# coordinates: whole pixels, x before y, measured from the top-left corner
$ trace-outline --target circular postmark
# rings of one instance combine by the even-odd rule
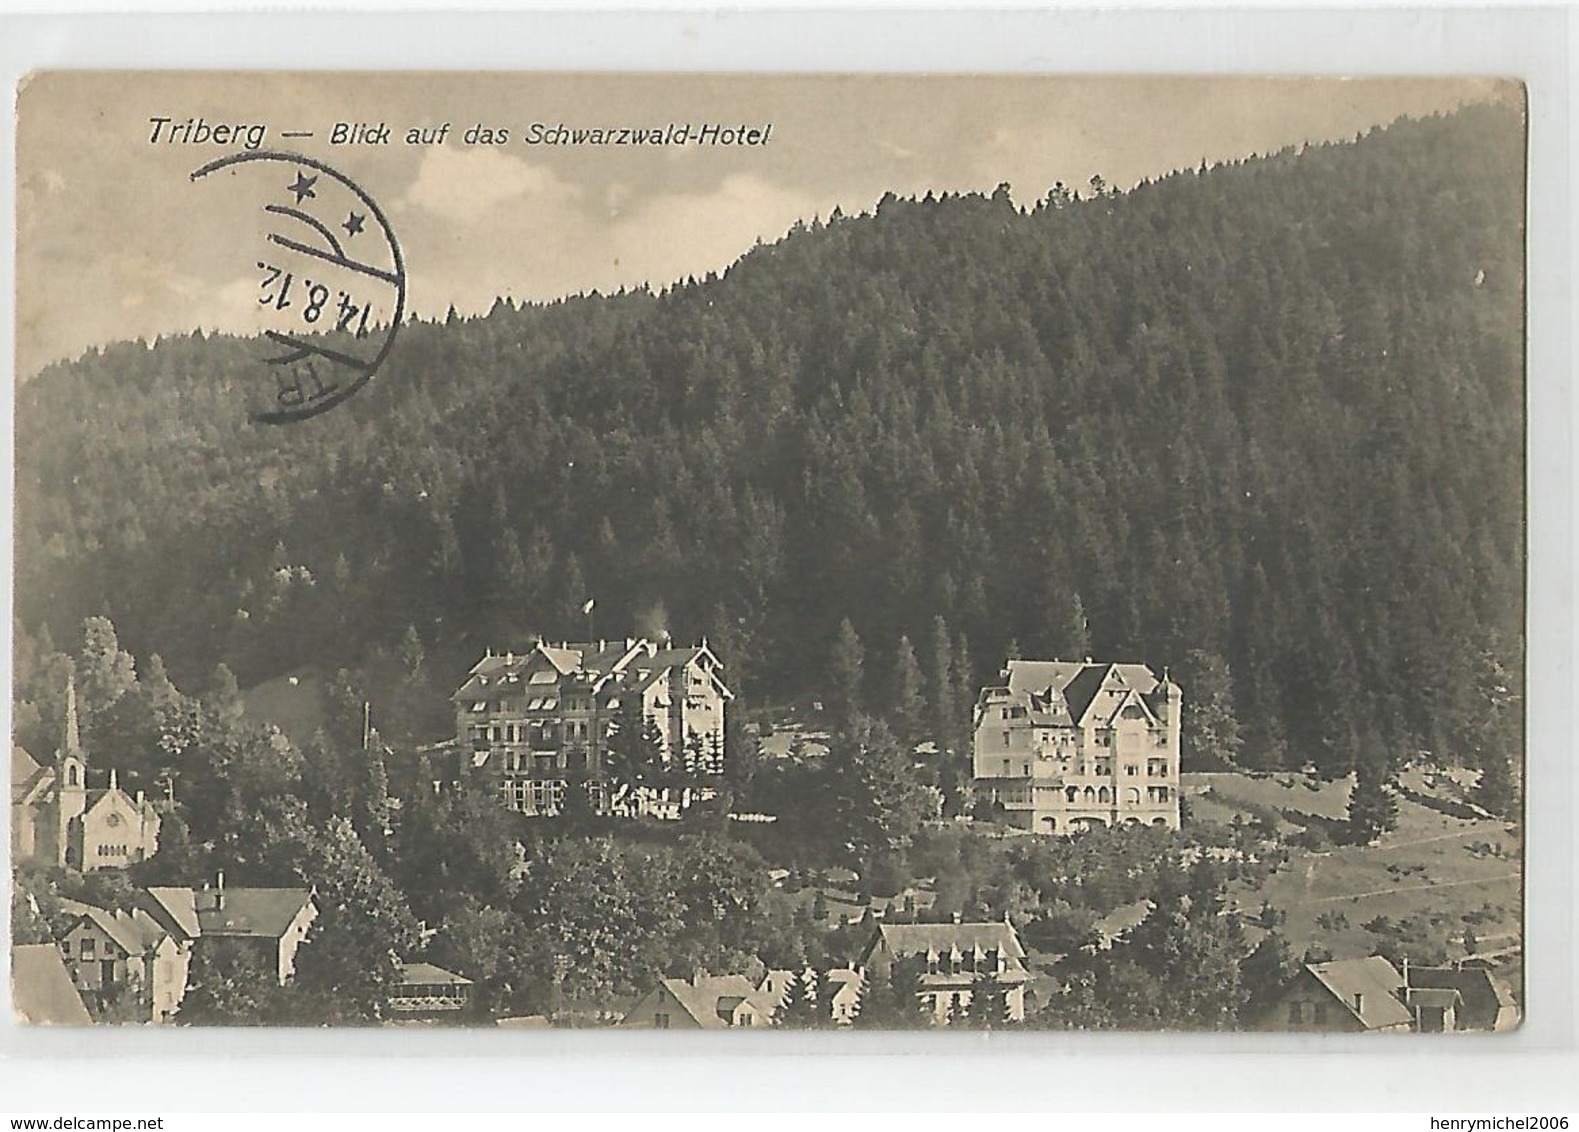
[[[252,274],[234,289],[235,301],[245,308],[244,324],[255,336],[258,380],[249,397],[249,417],[257,424],[281,424],[312,418],[346,401],[373,378],[389,353],[400,328],[405,305],[406,275],[400,248],[384,212],[362,188],[324,162],[288,152],[250,151],[223,157],[199,167],[190,175],[194,184],[228,170],[230,190],[261,216],[241,242],[248,260],[234,264]]]

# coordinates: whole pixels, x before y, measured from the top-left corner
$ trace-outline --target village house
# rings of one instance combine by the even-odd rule
[[[59,948],[51,943],[14,945],[11,951],[12,1006],[20,1021],[25,1024],[58,1025],[86,1025],[91,1023],[91,1018],[79,991],[71,978]]]
[[[1146,665],[1082,662],[1010,659],[997,682],[982,689],[974,713],[973,774],[977,795],[994,807],[1002,822],[1039,833],[1070,834],[1095,826],[1134,824],[1179,828],[1181,689],[1165,677],[1160,682]]]
[[[983,923],[913,924],[878,924],[854,966],[873,984],[889,980],[895,960],[917,956],[924,961],[919,975],[921,1000],[939,1025],[968,1009],[974,992],[981,980],[990,978],[1002,987],[1008,1019],[1016,1022],[1025,1019],[1025,991],[1031,975],[1025,964],[1026,953],[1013,927],[1007,922]]]
[[[217,947],[245,948],[254,951],[272,970],[279,985],[285,985],[294,974],[296,955],[318,913],[312,890],[300,888],[226,887],[222,871],[214,888],[160,887],[147,889],[146,912],[174,937],[198,949]]]
[[[624,1027],[665,1030],[677,1029],[765,1028],[771,1025],[776,1006],[769,996],[742,975],[711,976],[699,971],[690,979],[664,978],[627,1013],[620,1025]]]
[[[836,968],[823,972],[824,988],[823,993],[827,1002],[828,1018],[837,1026],[853,1025],[858,1015],[865,982],[861,972],[852,969]],[[780,1011],[786,1006],[797,979],[797,972],[786,969],[772,969],[766,972],[757,989]],[[803,980],[814,977],[813,971],[809,968],[798,976]]]
[[[58,937],[59,951],[76,989],[91,994],[101,1009],[131,996],[138,1006],[136,1013],[147,1021],[160,1023],[172,1020],[185,994],[191,951],[143,909],[128,912],[75,904],[77,919]]]
[[[13,862],[31,860],[84,871],[125,867],[151,857],[156,851],[161,819],[155,807],[139,790],[134,797],[118,787],[116,770],[109,770],[105,787],[90,787],[87,758],[80,742],[74,682],[68,677],[62,741],[50,766],[42,766],[19,746],[13,746],[11,777],[11,846]]]
[[[1519,1010],[1506,984],[1480,967],[1417,967],[1404,962],[1402,972],[1381,955],[1305,965],[1283,996],[1260,1020],[1259,1029],[1276,1031],[1361,1033],[1388,1032],[1442,1033],[1510,1030],[1519,1024]]]
[[[560,810],[568,781],[585,781],[594,806],[601,810],[631,802],[613,797],[607,782],[608,741],[626,696],[638,698],[642,722],[651,728],[665,759],[716,774],[722,770],[725,708],[732,695],[721,679],[722,664],[703,641],[694,647],[673,648],[640,638],[579,644],[540,642],[525,653],[488,654],[479,661],[452,697],[456,715],[456,739],[474,771],[485,775],[511,810],[531,815],[552,815]],[[689,799],[674,799],[661,792],[641,803],[645,811],[674,817]]]

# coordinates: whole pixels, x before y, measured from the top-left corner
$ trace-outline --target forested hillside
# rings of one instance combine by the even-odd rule
[[[832,217],[753,250],[723,275],[663,291],[588,297],[404,327],[378,379],[347,405],[299,426],[249,427],[238,387],[248,345],[201,335],[117,346],[50,369],[20,387],[16,414],[19,695],[35,698],[25,658],[77,637],[84,616],[107,613],[134,654],[161,653],[178,685],[197,684],[223,660],[248,685],[300,664],[353,665],[415,630],[427,647],[524,647],[531,634],[584,635],[583,601],[595,596],[598,634],[705,633],[751,701],[827,693],[826,669],[845,618],[864,645],[864,706],[888,709],[902,636],[931,675],[948,663],[960,688],[987,678],[1010,652],[1124,658],[1224,675],[1250,764],[1311,760],[1342,774],[1366,743],[1472,759],[1495,684],[1519,681],[1523,612],[1523,125],[1515,110],[1475,106],[1449,117],[1403,122],[1359,139],[1179,174],[1118,194],[1096,182],[1020,210],[1007,194],[882,201],[872,216]]]

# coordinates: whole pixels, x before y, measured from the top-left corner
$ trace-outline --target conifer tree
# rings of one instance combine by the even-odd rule
[[[955,726],[954,711],[956,693],[953,646],[948,625],[942,615],[938,613],[934,618],[928,651],[929,665],[928,672],[931,737],[941,748],[947,744]]]
[[[890,711],[894,732],[912,744],[925,730],[926,701],[925,696],[925,680],[908,636],[902,636],[895,653]]]
[[[827,687],[825,700],[835,728],[842,730],[847,729],[862,710],[865,652],[851,621],[846,617],[841,623],[829,657]]]
[[[1348,827],[1350,840],[1357,844],[1369,844],[1384,833],[1396,828],[1398,820],[1398,802],[1393,789],[1393,775],[1385,749],[1375,742],[1362,745],[1355,772],[1355,781],[1348,809]]]

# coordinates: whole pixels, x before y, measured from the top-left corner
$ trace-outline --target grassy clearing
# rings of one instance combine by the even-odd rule
[[[1429,793],[1418,775],[1409,784],[1424,801],[1401,798],[1399,827],[1374,845],[1291,850],[1289,861],[1260,886],[1238,886],[1231,894],[1240,908],[1253,915],[1265,901],[1285,917],[1279,927],[1297,954],[1312,947],[1343,957],[1373,954],[1390,940],[1419,960],[1438,947],[1451,959],[1465,957],[1464,932],[1469,929],[1476,954],[1494,956],[1517,993],[1522,939],[1522,849],[1519,834],[1500,821],[1463,816],[1459,788],[1442,776],[1440,794]],[[1242,775],[1191,776],[1209,792],[1190,798],[1192,816],[1222,821],[1270,810],[1278,813],[1280,834],[1329,827],[1342,819],[1349,789],[1347,783],[1329,783],[1312,790],[1294,776],[1255,779]],[[1400,924],[1407,924],[1408,942],[1398,944]]]

